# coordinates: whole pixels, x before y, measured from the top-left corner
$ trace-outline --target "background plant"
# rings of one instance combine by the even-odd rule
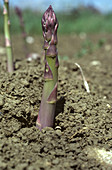
[[[5,42],[6,49],[7,55],[7,68],[8,72],[13,72],[14,68],[13,64],[13,60],[12,47],[11,40],[10,27],[9,12],[9,1],[8,0],[4,0],[4,7],[3,11],[4,17],[4,28]]]
[[[28,53],[29,54],[27,45],[26,41],[27,35],[24,22],[22,11],[19,7],[15,7],[15,11],[19,19],[21,31],[22,36],[24,43],[24,49],[26,57],[28,57]]]

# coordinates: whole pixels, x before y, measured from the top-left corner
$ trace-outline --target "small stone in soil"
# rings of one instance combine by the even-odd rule
[[[59,164],[59,159],[55,159],[51,162],[56,165],[57,164]]]
[[[1,108],[4,104],[4,98],[1,94],[0,96],[0,106]]]

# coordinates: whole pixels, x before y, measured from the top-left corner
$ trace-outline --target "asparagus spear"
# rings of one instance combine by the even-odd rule
[[[27,34],[25,30],[24,22],[22,12],[20,8],[19,7],[15,7],[15,11],[19,19],[20,23],[20,24],[22,35],[24,42],[24,48],[26,57],[28,57],[28,53],[29,55],[28,50],[27,43],[26,42]]]
[[[8,72],[13,72],[14,68],[13,63],[13,58],[12,49],[11,40],[10,31],[10,27],[9,12],[9,0],[4,0],[4,8],[3,12],[4,16],[4,29],[5,39],[5,43],[7,55],[7,66]]]
[[[39,112],[37,120],[36,125],[40,130],[45,127],[52,127],[54,126],[55,112],[57,96],[57,90],[58,74],[58,70],[59,64],[58,60],[57,43],[57,36],[58,22],[55,14],[53,10],[51,4],[44,14],[42,18],[42,26],[44,41],[44,47],[43,47],[45,51],[45,63],[44,80],[45,80],[44,85],[41,103]]]

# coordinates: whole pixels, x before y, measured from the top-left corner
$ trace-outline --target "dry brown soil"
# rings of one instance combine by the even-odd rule
[[[28,46],[29,51],[38,53],[41,57],[28,63],[24,56],[23,42],[20,35],[12,37],[14,55],[15,57],[15,71],[11,74],[7,73],[6,68],[6,54],[0,53],[0,170],[60,170],[112,170],[112,35],[103,34],[89,35],[81,34],[80,36],[73,34],[59,37],[58,49],[60,62],[59,73],[58,94],[58,98],[56,111],[55,128],[45,128],[40,132],[35,126],[37,116],[39,109],[41,99],[43,84],[43,72],[44,68],[43,61],[43,49],[42,51],[43,38],[39,36],[34,37],[35,42]],[[90,89],[90,93],[87,92],[84,85],[79,68],[74,63],[78,63],[81,67]],[[0,49],[4,44],[3,37],[1,35]],[[102,37],[104,41],[102,44]]]

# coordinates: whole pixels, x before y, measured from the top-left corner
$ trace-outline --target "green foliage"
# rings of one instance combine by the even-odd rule
[[[62,14],[63,13],[58,13],[57,16],[59,20],[60,25],[59,26],[59,34],[68,34],[73,32],[77,33],[84,32],[88,33],[105,32],[112,32],[112,14],[105,15],[97,14],[99,13],[94,13],[90,11],[82,10],[76,15],[75,13],[69,13],[71,14],[66,13]],[[27,9],[23,11],[23,15],[25,23],[25,26],[27,33],[32,34],[42,34],[41,25],[41,19],[42,15],[41,13],[32,11]],[[20,33],[20,29],[19,22],[14,10],[12,9],[10,13],[11,23],[11,32],[14,33]],[[3,21],[2,10],[0,10],[0,27],[3,34]]]
[[[69,60],[69,57],[65,55],[64,56],[60,56],[58,55],[59,62],[61,60]]]
[[[105,44],[106,40],[107,39],[103,38],[98,41],[98,46],[101,47]]]
[[[24,10],[23,13],[23,17],[24,19],[26,32],[29,34],[29,33],[32,34],[38,34],[42,33],[41,24],[41,20],[42,14],[34,12],[33,12],[30,10]],[[15,11],[12,9],[11,11],[10,9],[10,14],[11,28],[11,32],[12,34],[16,34],[21,33],[20,25],[19,20],[16,14],[15,15]],[[0,29],[3,34],[3,16],[2,12],[1,12],[0,16]],[[1,11],[3,10],[1,8],[0,11]]]
[[[85,56],[83,55],[91,54],[96,50],[99,48],[100,48],[106,43],[106,39],[102,38],[103,39],[99,39],[97,43],[94,43],[89,39],[86,40],[82,43],[81,48],[76,54],[75,56],[78,58]]]

